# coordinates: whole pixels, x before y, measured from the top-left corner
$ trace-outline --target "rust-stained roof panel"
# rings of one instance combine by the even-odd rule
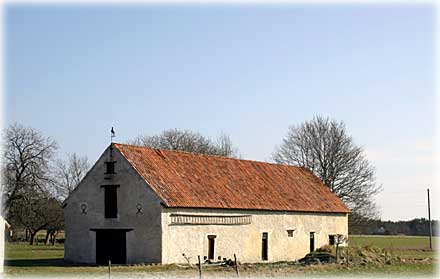
[[[304,168],[253,161],[235,159],[217,156],[203,155],[178,151],[162,150],[123,144],[113,144],[146,181],[157,195],[170,207],[218,208],[239,209],[252,209],[315,212],[337,212],[346,213],[350,211],[343,202],[334,194],[310,171]]]

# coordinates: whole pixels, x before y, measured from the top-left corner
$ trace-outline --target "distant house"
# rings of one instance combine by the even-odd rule
[[[78,263],[105,264],[110,260],[116,264],[153,262],[162,264],[196,262],[198,254],[203,259],[233,258],[234,252],[241,262],[266,262],[294,260],[323,245],[330,243],[338,233],[347,236],[349,208],[335,195],[311,172],[304,168],[253,161],[156,149],[120,144],[110,144],[77,188],[73,191],[64,204],[65,223],[66,227],[65,260]]]
[[[386,229],[382,226],[378,229],[377,230],[376,234],[383,235],[387,233]]]

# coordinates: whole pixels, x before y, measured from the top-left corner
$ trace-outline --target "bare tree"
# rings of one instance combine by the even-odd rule
[[[288,131],[287,135],[283,140],[281,145],[277,147],[273,155],[274,161],[278,163],[305,167],[309,169],[316,175],[337,195],[346,203],[355,215],[372,217],[376,217],[378,213],[373,200],[374,195],[380,191],[381,187],[376,184],[375,175],[375,170],[367,160],[361,147],[356,146],[351,137],[347,135],[344,123],[318,116],[297,126],[291,126]]]
[[[146,146],[154,148],[164,149],[185,151],[194,153],[223,156],[228,157],[237,157],[237,150],[233,147],[232,142],[228,136],[224,134],[214,141],[209,138],[203,136],[199,133],[187,130],[171,129],[164,131],[158,135],[149,136],[141,135],[128,143],[142,146]]]
[[[53,195],[57,197],[60,200],[64,200],[76,187],[81,181],[90,168],[90,164],[86,156],[81,157],[75,153],[71,154],[68,154],[66,160],[57,159],[55,166],[53,184]]]
[[[40,231],[48,228],[48,226],[55,223],[59,217],[56,210],[63,212],[62,211],[60,205],[56,200],[44,194],[33,194],[29,193],[22,198],[15,201],[11,206],[9,212],[9,219],[14,227],[21,227],[27,230],[30,234],[29,244],[33,245],[36,234]]]
[[[4,131],[4,160],[2,165],[3,171],[2,191],[3,209],[7,212],[13,205],[17,201],[27,197],[28,194],[32,195],[46,192],[48,183],[50,180],[50,164],[57,147],[56,141],[42,135],[38,130],[18,124],[13,124]]]
[[[223,133],[216,139],[215,144],[218,151],[217,155],[236,158],[240,157],[238,154],[238,149],[234,147],[232,141],[229,136]]]

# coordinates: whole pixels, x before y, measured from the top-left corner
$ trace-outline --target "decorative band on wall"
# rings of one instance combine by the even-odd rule
[[[176,214],[171,214],[171,224],[179,224],[202,225],[244,225],[251,224],[252,220],[252,215],[243,215],[235,216],[221,215],[223,216],[215,215],[198,215]]]

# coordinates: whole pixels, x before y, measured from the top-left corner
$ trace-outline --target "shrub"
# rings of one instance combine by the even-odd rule
[[[335,252],[335,247],[331,245],[325,245],[315,250],[318,252],[324,252],[334,254]]]

